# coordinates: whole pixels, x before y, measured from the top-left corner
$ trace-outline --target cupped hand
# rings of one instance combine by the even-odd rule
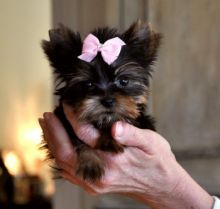
[[[117,193],[124,194],[140,200],[150,205],[158,204],[157,200],[163,197],[170,197],[174,194],[181,183],[180,179],[185,177],[184,170],[180,167],[171,151],[170,146],[164,138],[155,132],[148,130],[139,129],[131,125],[121,122],[116,122],[112,128],[112,134],[113,138],[126,147],[123,153],[119,154],[114,154],[100,151],[100,155],[106,163],[105,174],[100,181],[94,184],[84,181],[75,175],[75,167],[77,158],[75,150],[63,126],[53,113],[45,113],[43,119],[38,119],[43,130],[45,138],[49,146],[49,148],[55,158],[58,165],[62,170],[61,172],[61,176],[73,183],[82,187],[91,194]]]

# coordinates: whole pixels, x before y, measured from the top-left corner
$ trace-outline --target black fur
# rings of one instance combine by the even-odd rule
[[[103,43],[109,39],[116,37],[121,38],[126,44],[122,49],[118,58],[110,65],[106,64],[103,60],[100,53],[89,63],[76,58],[81,54],[83,44],[80,35],[63,26],[58,29],[49,30],[50,41],[43,41],[42,46],[50,62],[59,81],[56,89],[56,93],[60,99],[60,105],[56,108],[54,112],[62,122],[72,140],[73,145],[77,147],[78,159],[78,163],[76,173],[88,181],[95,181],[100,179],[104,173],[105,164],[96,151],[97,149],[116,153],[123,151],[123,146],[118,144],[111,136],[111,127],[114,122],[119,120],[128,122],[140,128],[155,130],[154,121],[152,117],[146,114],[147,108],[149,85],[149,81],[152,71],[151,67],[156,58],[157,52],[161,37],[161,35],[154,32],[144,23],[137,21],[128,30],[121,34],[115,29],[103,28],[99,28],[91,32],[94,35]],[[83,143],[75,134],[63,111],[62,102],[71,106],[75,114],[78,119],[92,124],[99,130],[101,135],[94,150]]]

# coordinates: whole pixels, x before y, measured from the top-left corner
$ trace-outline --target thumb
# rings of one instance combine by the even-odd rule
[[[144,151],[149,153],[153,145],[155,136],[154,136],[156,133],[150,130],[144,129],[140,129],[134,126],[124,122],[119,121],[115,123],[114,123],[112,127],[112,135],[115,140],[121,144],[125,145],[129,147],[136,147]]]

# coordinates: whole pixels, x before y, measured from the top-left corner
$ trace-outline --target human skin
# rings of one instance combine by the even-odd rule
[[[99,154],[105,161],[107,165],[105,169],[105,174],[100,181],[93,184],[85,181],[75,175],[75,167],[77,158],[75,150],[63,126],[56,116],[52,113],[45,113],[43,118],[40,118],[39,121],[50,150],[55,158],[58,165],[62,170],[61,176],[72,183],[81,187],[91,194],[119,193],[140,201],[144,203],[153,209],[210,209],[213,207],[214,199],[190,177],[188,173],[180,166],[172,152],[169,143],[162,136],[150,130],[139,129],[126,123],[120,122],[115,123],[112,128],[112,135],[115,140],[126,146],[123,153],[117,154],[108,153],[100,151]],[[97,131],[88,124],[78,123],[75,121],[74,116],[68,107],[65,107],[65,112],[75,131],[78,137],[82,138],[88,144],[93,146],[99,135]],[[88,129],[85,133],[81,130]]]

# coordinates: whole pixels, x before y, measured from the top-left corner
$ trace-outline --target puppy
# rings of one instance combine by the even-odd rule
[[[138,20],[130,26],[130,28],[123,33],[119,33],[116,29],[104,28],[98,28],[94,30],[82,41],[79,33],[73,32],[66,27],[61,25],[58,29],[49,30],[50,41],[42,40],[42,47],[49,60],[58,80],[58,84],[56,88],[55,94],[59,96],[59,104],[54,111],[63,124],[71,139],[73,146],[76,147],[77,158],[76,174],[85,180],[92,182],[100,180],[103,175],[107,165],[99,155],[98,150],[114,153],[118,153],[123,152],[123,146],[115,141],[111,135],[111,128],[113,123],[117,121],[123,121],[143,129],[148,129],[155,130],[154,119],[147,114],[147,110],[149,93],[149,81],[152,71],[152,65],[156,59],[157,53],[161,38],[161,35],[152,31],[148,25]],[[100,136],[94,149],[88,146],[76,136],[71,126],[64,113],[62,103],[68,104],[71,108],[78,121],[82,121],[93,125],[100,132]]]

